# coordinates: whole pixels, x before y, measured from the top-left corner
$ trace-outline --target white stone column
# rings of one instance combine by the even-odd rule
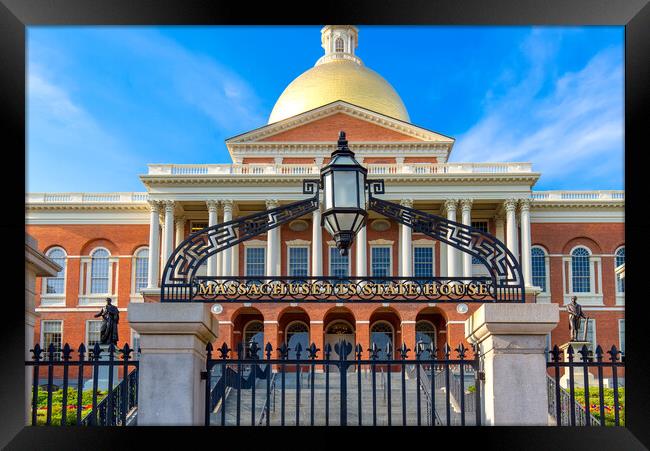
[[[457,277],[457,256],[458,252],[454,247],[447,245],[447,273],[448,277]],[[446,216],[448,220],[455,221],[457,220],[457,215],[456,211],[458,201],[454,199],[447,199],[445,203]]]
[[[471,226],[471,211],[473,203],[473,199],[462,199],[460,202],[461,206],[462,224],[469,226]],[[472,277],[472,256],[466,252],[462,252],[462,257],[463,277],[469,278]]]
[[[173,244],[174,218],[174,201],[164,201],[164,218],[163,257],[163,268],[165,264],[166,264],[174,249]]]
[[[280,231],[279,227],[277,227],[267,232],[267,276],[276,276],[280,275],[279,252]],[[266,207],[268,209],[277,208],[279,205],[277,200],[266,200]]]
[[[557,326],[559,319],[559,304],[483,304],[465,323],[465,336],[471,344],[477,343],[481,356],[481,367],[484,373],[484,381],[480,384],[482,405],[482,422],[486,425],[548,426],[548,407],[545,344],[547,334]]]
[[[356,276],[361,277],[365,277],[368,275],[367,266],[367,233],[366,229],[367,225],[364,225],[359,231],[356,237]]]
[[[232,248],[229,248],[222,252],[223,256],[222,271],[222,276],[230,276],[232,273]],[[232,220],[233,202],[230,200],[226,200],[222,202],[223,206],[223,223],[228,222]]]
[[[149,237],[148,260],[148,289],[159,288],[159,280],[160,254],[159,250],[160,240],[159,207],[159,202],[155,201],[149,201],[150,209],[150,230]]]
[[[215,200],[207,200],[206,203],[208,210],[208,226],[210,227],[216,225],[217,223],[218,202]],[[207,258],[207,275],[211,277],[217,277],[217,255],[213,255]]]
[[[401,272],[401,276],[410,277],[413,275],[413,260],[412,237],[412,229],[405,225],[401,225],[401,234],[400,238],[401,242],[401,254],[402,256],[401,261],[402,265]],[[405,199],[401,201],[401,205],[408,208],[413,208],[413,201],[409,199]]]
[[[524,278],[524,283],[526,287],[532,287],[532,272],[531,241],[530,210],[530,199],[522,199],[520,202],[520,213],[521,235],[521,258],[522,270]]]
[[[234,276],[239,276],[239,244],[235,244],[231,249],[232,258],[232,262],[231,275]]]
[[[508,249],[512,252],[517,260],[519,259],[517,248],[517,232],[516,215],[516,211],[517,199],[509,199],[504,202],[504,207],[506,214],[506,245]]]
[[[185,217],[180,217],[175,219],[175,247],[176,248],[181,244],[185,237]]]
[[[321,214],[320,207],[312,213],[312,250],[311,255],[312,259],[311,266],[311,273],[313,277],[323,276],[323,256],[322,252],[323,248],[322,239]]]
[[[170,425],[187,426],[204,425],[205,393],[205,381],[200,378],[201,371],[205,371],[206,351],[207,342],[215,342],[218,332],[218,323],[211,313],[209,304],[195,303],[130,303],[128,307],[130,325],[140,336],[141,355],[139,359],[138,408],[138,426]]]
[[[495,228],[496,238],[501,241],[505,243],[505,232],[504,217],[500,214],[499,214],[494,217],[495,223]]]

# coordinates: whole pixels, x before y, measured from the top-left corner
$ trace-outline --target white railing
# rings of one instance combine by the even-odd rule
[[[308,175],[319,174],[320,166],[309,164],[269,164],[253,163],[251,164],[211,164],[189,165],[163,164],[148,164],[148,175],[217,175],[221,174],[242,175]],[[384,164],[370,163],[364,165],[368,170],[369,174],[377,175],[408,174],[420,175],[425,174],[471,174],[531,173],[532,169],[531,163],[404,163]]]
[[[540,201],[569,201],[592,200],[607,200],[611,201],[616,200],[624,200],[625,196],[624,191],[616,191],[611,190],[607,191],[540,191],[532,193],[532,199]]]
[[[145,203],[148,199],[148,193],[144,192],[124,193],[115,193],[26,193],[26,203],[30,204],[41,203]]]

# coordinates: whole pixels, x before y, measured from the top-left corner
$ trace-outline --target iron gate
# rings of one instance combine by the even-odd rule
[[[294,350],[296,359],[288,359],[290,349],[283,343],[277,350],[277,358],[272,358],[273,346],[268,342],[264,350],[265,358],[260,358],[261,351],[255,341],[245,347],[240,344],[235,358],[225,343],[218,349],[219,357],[213,356],[213,347],[208,343],[206,369],[201,375],[205,381],[205,425],[250,425],[254,426],[289,425],[481,425],[481,374],[478,370],[479,355],[475,348],[472,358],[467,358],[467,350],[462,344],[455,349],[456,358],[452,358],[452,349],[446,344],[440,359],[436,358],[436,350],[420,347],[415,354],[415,359],[408,359],[409,349],[404,345],[395,352],[389,344],[386,350],[387,359],[379,358],[379,349],[373,345],[365,356],[361,346],[341,341],[332,348],[328,343],[320,359],[319,350],[314,343],[304,350],[299,343]]]

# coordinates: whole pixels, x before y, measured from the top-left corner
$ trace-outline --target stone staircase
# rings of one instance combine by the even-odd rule
[[[401,371],[389,373],[377,371],[376,376],[375,424],[373,420],[372,373],[366,370],[361,371],[361,422],[359,422],[359,397],[358,375],[354,370],[347,373],[347,425],[389,425],[388,378],[390,374],[390,425],[403,425],[402,390]],[[329,392],[326,391],[326,374],[322,372],[314,373],[314,425],[340,425],[341,407],[341,399],[340,392],[341,378],[337,367],[332,367],[329,374]],[[285,373],[284,386],[284,425],[296,425],[297,399],[296,378],[300,377],[299,425],[311,425],[311,394],[310,375],[308,371],[301,374],[290,372]],[[239,425],[266,424],[264,409],[267,401],[266,380],[258,380],[255,389],[255,404],[253,412],[252,397],[252,389],[241,390],[239,402],[240,410]],[[275,373],[274,385],[269,394],[269,425],[282,425],[282,383],[281,374]],[[418,386],[414,375],[408,376],[405,381],[406,415],[406,425],[417,425],[417,398]],[[237,389],[231,389],[226,393],[225,412],[225,425],[237,425]],[[436,425],[446,425],[446,400],[444,387],[436,389],[435,395]],[[427,394],[420,388],[420,425],[427,426],[431,421],[431,414],[427,408]],[[461,425],[461,416],[453,396],[450,407],[450,425]],[[211,416],[211,425],[221,425],[221,404],[218,404]],[[465,425],[475,425],[475,412],[466,412]]]

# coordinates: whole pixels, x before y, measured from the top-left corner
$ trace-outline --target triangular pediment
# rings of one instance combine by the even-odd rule
[[[454,139],[421,127],[342,101],[338,101],[262,127],[226,140],[226,144],[257,143],[296,143],[336,142],[339,130],[345,130],[349,141],[354,142],[436,143],[453,145]]]

